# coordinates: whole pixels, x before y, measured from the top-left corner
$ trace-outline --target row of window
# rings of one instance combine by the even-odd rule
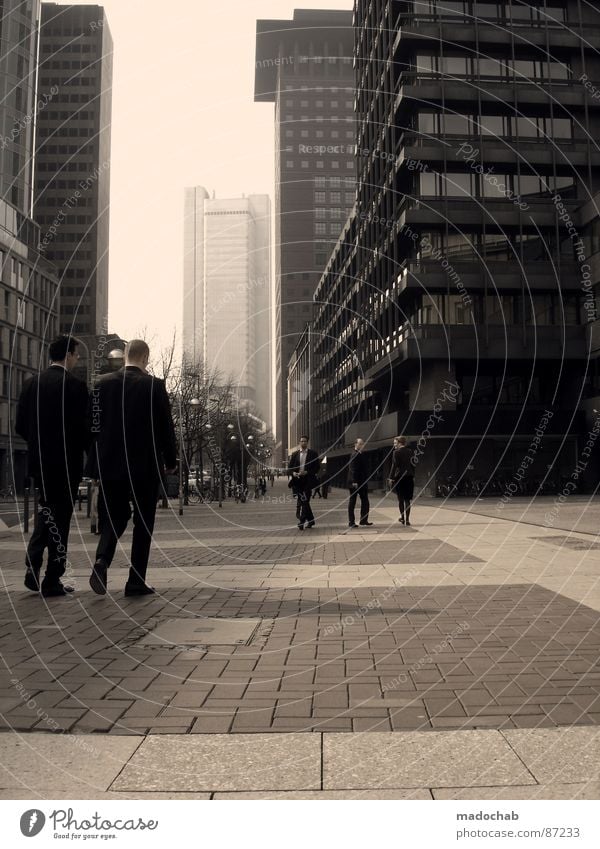
[[[337,237],[340,235],[342,222],[338,221],[337,223],[331,223],[329,226],[329,230],[327,224],[323,222],[315,222],[315,226],[314,230],[315,236],[325,236],[329,234]]]
[[[317,130],[312,133],[308,130],[300,130],[299,137],[307,139],[313,136],[317,139],[325,139],[325,132],[322,130]],[[291,129],[285,129],[285,138],[291,139],[298,135],[298,131]],[[329,130],[327,134],[327,138],[334,139],[340,138],[341,133],[337,130]],[[355,132],[352,130],[347,130],[345,133],[345,139],[354,140],[355,136]]]
[[[522,21],[545,22],[562,21],[566,20],[566,11],[563,4],[550,2],[538,5],[528,2],[520,3],[515,0],[511,3],[507,2],[487,3],[468,0],[461,0],[457,3],[452,0],[414,0],[414,14],[433,15],[440,17],[472,17],[478,19],[511,19],[517,22]]]
[[[551,80],[559,82],[571,79],[572,73],[569,64],[552,61],[539,61],[503,58],[492,58],[481,56],[456,56],[418,55],[415,60],[415,70],[421,75],[433,76],[502,78],[506,80],[510,78],[517,82],[527,82],[531,80]]]
[[[325,191],[315,191],[315,204],[340,204],[342,201],[342,193],[338,191],[330,191],[328,196]],[[355,196],[353,192],[347,192],[344,193],[344,201],[350,208],[354,203]]]
[[[91,163],[84,163],[78,158],[77,160],[63,163],[55,163],[51,162],[47,163],[42,162],[38,162],[36,170],[41,173],[48,172],[51,174],[58,174],[59,172],[81,172],[83,176],[86,176],[91,167]],[[50,180],[47,178],[46,183]]]
[[[433,254],[436,259],[441,256],[447,257],[457,261],[464,260],[472,261],[478,258],[485,258],[489,260],[519,260],[522,254],[525,264],[530,261],[556,259],[560,256],[564,259],[574,259],[574,245],[567,231],[559,232],[560,241],[558,244],[555,230],[542,236],[535,233],[494,233],[466,232],[462,233],[438,231],[421,232],[414,239],[412,232],[407,234],[415,244],[417,260],[428,260]]]
[[[306,92],[310,91],[318,94],[322,93],[326,93],[331,95],[339,93],[348,94],[354,94],[354,90],[351,86],[339,87],[334,85],[325,87],[321,85],[313,86],[309,86],[305,84],[299,85],[295,85],[290,83],[286,83],[283,89],[287,92],[294,91]]]
[[[84,110],[83,111],[77,110],[79,111],[45,111],[43,115],[43,119],[53,121],[61,120],[62,121],[75,119],[88,120],[93,119],[97,113]]]
[[[407,326],[454,324],[481,324],[516,325],[524,323],[532,326],[576,325],[581,324],[585,311],[581,309],[581,296],[577,294],[536,294],[525,297],[518,295],[470,295],[471,303],[466,305],[462,296],[452,295],[432,294],[424,297],[421,306],[416,309]]]
[[[38,136],[43,138],[56,136],[73,138],[77,137],[86,138],[95,137],[97,134],[97,130],[93,127],[69,127],[53,128],[48,126],[40,125],[38,128]]]
[[[453,197],[478,196],[493,199],[536,197],[548,197],[558,191],[571,197],[576,197],[576,180],[572,177],[543,177],[532,175],[501,174],[494,171],[485,175],[473,173],[441,173],[428,171],[420,174],[419,193],[424,196],[440,196]]]
[[[61,60],[60,61],[54,60],[44,60],[42,66],[43,70],[55,70],[59,69],[64,70],[80,70],[93,71],[95,61],[91,62],[87,60]]]
[[[503,115],[472,115],[426,112],[420,112],[418,118],[418,130],[424,134],[431,135],[451,134],[465,136],[480,135],[550,139],[573,139],[573,125],[571,119],[558,117],[519,117]]]
[[[57,44],[44,43],[41,47],[41,53],[58,53],[60,52],[67,53],[71,52],[76,53],[88,53],[93,51],[95,45],[91,43],[74,42],[67,44],[63,43]]]
[[[56,101],[58,104],[65,103],[92,103],[95,99],[95,97],[91,97],[85,93],[73,93],[67,94],[66,92],[62,92],[56,97]],[[49,78],[43,78],[39,81],[41,86],[50,86],[53,84],[53,80]]]
[[[57,145],[45,144],[37,153],[45,156],[52,155],[58,155],[63,156],[71,154],[79,154],[86,153],[93,154],[93,145],[89,143],[78,145]]]
[[[299,101],[287,98],[285,101],[286,108],[292,108],[296,107],[305,108],[314,108],[321,109],[326,108],[337,109],[341,107],[352,110],[354,106],[354,101],[350,100],[340,101],[336,99],[332,99],[326,103],[323,99],[318,99],[311,101],[304,99]]]
[[[284,126],[285,124],[312,123],[323,123],[327,120],[327,123],[333,124],[342,123],[354,123],[355,119],[354,115],[350,115],[342,117],[335,115],[328,115],[326,119],[323,115],[310,116],[305,114],[303,114],[298,117],[288,113],[284,117],[283,121],[281,122]]]
[[[331,190],[343,188],[344,189],[354,189],[355,183],[353,179],[346,177],[331,176],[329,177],[321,177],[319,176],[314,178],[314,185],[317,190],[323,190],[328,188]]]
[[[308,169],[311,167],[321,170],[325,168],[325,163],[321,158],[315,162],[312,163],[307,160],[302,160],[298,163],[293,160],[285,160],[285,166],[287,170],[292,170],[299,164],[300,169]],[[349,160],[342,164],[337,160],[332,160],[327,163],[328,167],[334,170],[340,169],[342,167],[348,170],[351,170],[355,168],[355,160]]]

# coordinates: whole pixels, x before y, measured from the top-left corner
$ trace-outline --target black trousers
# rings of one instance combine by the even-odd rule
[[[356,488],[350,490],[350,496],[348,506],[348,516],[349,524],[355,524],[355,509],[357,498],[360,497],[360,522],[368,522],[370,506],[368,495],[368,484],[364,484]]]
[[[36,484],[41,490],[39,507],[31,537],[28,544],[26,556],[26,565],[39,576],[43,563],[45,550],[48,549],[48,559],[44,581],[50,584],[56,584],[66,571],[68,541],[76,488],[76,484],[71,493],[67,492],[61,492],[54,494],[50,491],[44,493],[39,484],[36,480]]]
[[[297,498],[296,513],[296,517],[299,524],[303,524],[314,521],[314,515],[310,504],[312,492],[310,487],[299,485],[294,490]]]
[[[98,514],[100,538],[96,552],[96,560],[103,560],[109,567],[114,557],[118,541],[126,529],[132,514],[133,504],[133,533],[128,584],[143,584],[145,581],[154,527],[159,486],[159,480],[134,481],[121,480],[101,482],[98,500]]]

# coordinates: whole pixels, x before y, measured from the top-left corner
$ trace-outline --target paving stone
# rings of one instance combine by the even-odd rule
[[[401,787],[520,785],[536,783],[499,731],[475,731],[435,732],[357,733],[350,735],[329,734],[324,737],[324,789],[371,789]],[[506,735],[525,732],[507,731]]]
[[[600,780],[600,733],[596,727],[578,727],[576,728],[534,729],[519,729],[502,732],[512,747],[539,783],[549,785],[563,783]]]
[[[111,786],[112,791],[126,792],[159,790],[164,791],[191,791],[292,790],[316,790],[320,788],[321,768],[320,752],[321,742],[319,735],[303,734],[241,734],[237,735],[217,734],[209,735],[197,734],[189,737],[152,737],[143,743]]]

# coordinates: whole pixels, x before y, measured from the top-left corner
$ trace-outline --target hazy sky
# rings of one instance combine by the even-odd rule
[[[274,138],[273,104],[257,104],[253,99],[256,19],[261,18],[292,18],[294,8],[352,9],[352,0],[310,0],[294,4],[291,0],[202,0],[104,0],[114,43],[109,322],[111,331],[130,339],[144,328],[163,342],[181,327],[183,250],[183,187],[201,184],[221,197],[264,192],[274,195]]]

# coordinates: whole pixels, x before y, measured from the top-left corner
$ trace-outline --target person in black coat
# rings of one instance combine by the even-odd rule
[[[390,481],[392,485],[392,491],[396,493],[398,500],[400,515],[399,521],[403,524],[410,526],[411,503],[414,495],[414,466],[412,462],[412,453],[408,447],[406,438],[402,436],[394,439],[393,457],[390,475]]]
[[[350,493],[348,508],[348,521],[350,529],[357,527],[355,520],[355,509],[357,498],[360,497],[360,525],[370,526],[374,523],[369,521],[369,515],[370,505],[368,495],[368,483],[369,477],[367,463],[363,453],[365,442],[360,438],[355,441],[354,452],[349,462],[348,485]]]
[[[125,367],[117,372],[101,378],[92,393],[90,405],[93,442],[89,474],[100,482],[99,505],[99,541],[89,586],[98,594],[105,595],[107,588],[107,573],[114,556],[118,540],[124,532],[131,517],[131,503],[133,507],[133,534],[129,574],[124,595],[137,596],[150,594],[155,591],[146,584],[146,574],[154,527],[159,484],[164,471],[173,472],[177,464],[176,440],[165,382],[148,374],[149,348],[142,340],[132,340],[127,347]]]
[[[317,452],[312,449],[308,448],[308,436],[301,436],[299,448],[291,454],[288,464],[289,486],[297,500],[296,515],[299,530],[304,530],[304,526],[311,528],[315,526],[315,518],[310,504],[312,492],[318,480],[318,474],[320,462]]]
[[[27,549],[25,587],[46,596],[63,596],[73,591],[73,587],[62,584],[61,579],[66,571],[69,530],[78,486],[82,476],[85,450],[89,447],[89,431],[87,424],[88,391],[86,385],[70,373],[79,359],[77,339],[61,335],[49,347],[50,368],[26,382],[18,401],[15,430],[28,444],[28,474],[40,491],[39,510]],[[44,578],[40,586],[39,578],[46,548],[48,552],[48,561]]]

